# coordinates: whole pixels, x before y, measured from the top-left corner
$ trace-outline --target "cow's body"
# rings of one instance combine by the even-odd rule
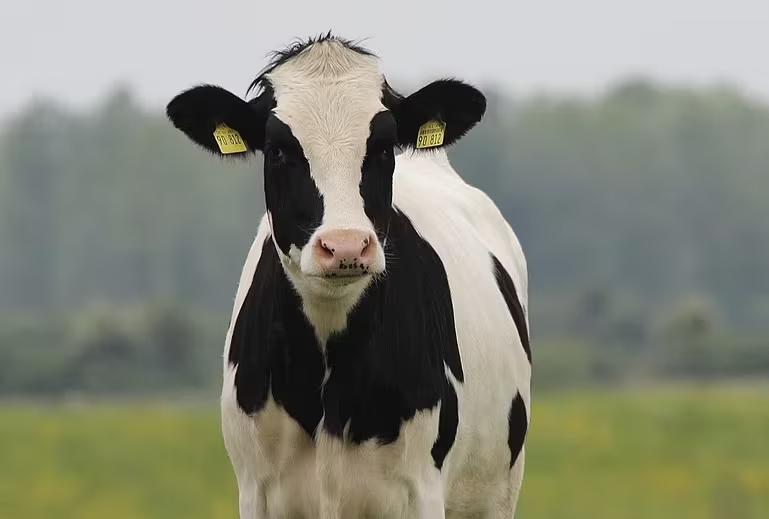
[[[266,211],[242,274],[225,348],[222,418],[225,443],[238,479],[242,519],[308,518],[335,519],[378,518],[513,517],[523,472],[523,445],[529,417],[530,352],[528,347],[526,265],[517,239],[491,200],[459,178],[441,148],[459,140],[484,116],[486,102],[482,92],[458,80],[438,80],[404,98],[387,84],[374,54],[331,34],[297,43],[280,52],[252,84],[258,95],[248,102],[219,87],[204,84],[181,94],[169,103],[168,116],[191,140],[220,155],[262,152]],[[407,150],[396,159],[395,148]]]
[[[465,183],[450,166],[443,152],[415,155],[406,152],[396,159],[393,205],[403,215],[392,225],[401,225],[399,241],[416,232],[437,253],[437,263],[415,266],[412,250],[399,251],[399,243],[385,244],[389,272],[377,283],[387,284],[390,271],[399,277],[397,262],[409,269],[444,269],[448,292],[433,284],[424,287],[435,294],[425,294],[407,283],[385,299],[387,305],[370,310],[376,321],[404,329],[402,333],[374,331],[419,339],[432,337],[448,345],[455,331],[461,366],[453,366],[451,351],[444,355],[442,366],[421,362],[419,354],[407,355],[374,341],[386,351],[362,360],[375,363],[367,377],[402,377],[394,383],[418,406],[431,405],[434,397],[427,388],[443,382],[435,373],[443,375],[455,393],[457,415],[443,388],[434,406],[421,409],[402,404],[408,416],[399,420],[394,439],[391,429],[395,415],[386,402],[399,396],[361,388],[354,375],[369,368],[339,360],[354,353],[347,348],[365,348],[355,340],[372,341],[343,325],[329,340],[324,316],[303,314],[299,297],[294,298],[295,312],[282,308],[269,315],[288,315],[277,331],[247,323],[260,305],[269,305],[276,291],[293,289],[280,266],[265,215],[243,270],[225,350],[222,416],[226,445],[237,474],[242,518],[279,517],[444,517],[472,517],[513,517],[523,472],[522,444],[528,418],[530,369],[525,319],[516,326],[516,291],[520,308],[527,308],[526,263],[517,239],[493,203],[483,193]],[[230,352],[234,334],[239,347],[260,349],[259,340],[278,344],[287,339],[308,344],[292,358],[280,348],[255,354],[249,383],[235,379],[237,369],[247,369]],[[437,319],[435,326],[453,322],[455,330],[411,332],[427,319]],[[351,336],[333,349],[334,360],[328,361],[327,341],[347,334]],[[430,308],[418,311],[425,303],[437,311],[453,307],[453,319],[430,315]],[[407,337],[397,348],[430,349],[430,344],[410,343]],[[322,407],[334,407],[334,425],[317,424],[333,411]],[[255,403],[237,391],[261,395]],[[332,382],[335,396],[321,395]],[[351,404],[345,392],[361,393]],[[336,381],[335,367],[346,373]],[[336,416],[344,406],[355,408]],[[495,265],[495,258],[510,278]],[[280,306],[291,306],[291,297]],[[427,277],[442,275],[433,271]]]

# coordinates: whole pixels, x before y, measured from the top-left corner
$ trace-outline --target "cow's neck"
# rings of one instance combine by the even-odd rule
[[[302,310],[314,330],[320,346],[324,350],[329,337],[333,334],[341,332],[347,328],[349,315],[359,300],[365,289],[365,285],[362,289],[355,290],[341,298],[327,299],[329,298],[307,297],[302,297]]]

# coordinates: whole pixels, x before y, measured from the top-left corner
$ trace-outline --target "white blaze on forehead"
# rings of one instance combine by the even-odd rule
[[[334,40],[314,44],[271,72],[267,76],[273,88],[277,104],[274,113],[288,125],[299,142],[309,163],[311,174],[324,200],[323,227],[355,227],[367,229],[373,228],[363,209],[363,201],[359,191],[362,164],[365,154],[371,119],[377,113],[385,109],[381,102],[383,78],[376,57],[361,54]]]

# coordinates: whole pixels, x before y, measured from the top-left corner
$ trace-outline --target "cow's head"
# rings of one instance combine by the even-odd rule
[[[258,150],[263,152],[265,198],[273,239],[289,277],[298,288],[327,296],[341,295],[350,287],[364,288],[372,276],[384,273],[386,265],[384,248],[392,206],[392,187],[395,148],[415,148],[438,142],[417,142],[421,126],[434,121],[446,125],[441,147],[453,143],[479,121],[485,111],[485,98],[477,89],[456,80],[439,80],[404,98],[393,91],[385,81],[374,55],[350,42],[328,35],[296,44],[279,53],[250,86],[258,94],[248,102],[220,87],[205,85],[181,93],[169,103],[167,112],[174,125],[197,143],[218,155],[248,156]]]

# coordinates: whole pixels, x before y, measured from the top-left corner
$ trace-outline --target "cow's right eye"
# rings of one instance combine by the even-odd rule
[[[394,151],[394,144],[384,141],[377,141],[370,145],[367,155],[369,158],[381,161],[385,161],[391,158]]]
[[[269,161],[274,164],[284,162],[286,157],[285,152],[282,147],[278,146],[270,146],[267,151],[267,156]]]

